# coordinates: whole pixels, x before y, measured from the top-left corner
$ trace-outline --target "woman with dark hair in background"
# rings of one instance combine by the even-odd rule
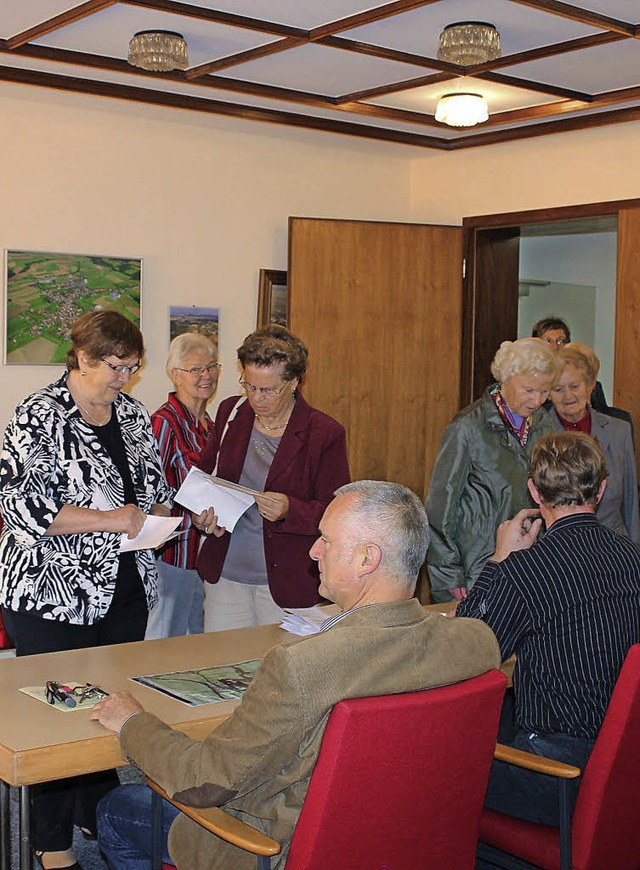
[[[19,656],[140,640],[144,637],[148,610],[156,602],[156,569],[152,550],[119,553],[123,533],[132,539],[140,532],[147,514],[168,515],[171,492],[166,483],[148,413],[138,401],[120,392],[140,366],[144,350],[140,329],[116,311],[104,310],[83,315],[73,325],[65,375],[22,402],[6,429],[0,461],[0,509],[5,523],[0,537],[0,602],[5,623]],[[90,833],[95,831],[95,808],[100,798],[119,783],[115,770],[32,786],[32,843],[43,868],[78,867],[72,849],[73,823]]]
[[[249,334],[237,352],[242,368],[240,383],[245,394],[222,401],[215,420],[215,428],[199,464],[203,470],[259,492],[255,502],[238,521],[232,534],[218,527],[215,506],[193,519],[196,526],[207,534],[196,564],[205,581],[205,631],[279,622],[285,607],[306,608],[319,602],[317,565],[309,558],[309,549],[317,537],[319,521],[335,490],[350,481],[344,428],[334,419],[307,404],[298,388],[306,369],[308,351],[303,342],[281,326],[273,324]]]

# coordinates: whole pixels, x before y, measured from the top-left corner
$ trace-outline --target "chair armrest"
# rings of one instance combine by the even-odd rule
[[[573,779],[579,777],[582,771],[578,767],[527,752],[515,749],[498,743],[494,752],[495,759],[506,762],[518,767],[565,779]]]
[[[145,775],[145,782],[155,792],[178,809],[184,814],[218,837],[255,855],[272,856],[281,853],[281,847],[279,843],[261,832],[217,807],[197,808],[191,807],[173,799],[156,783]]]

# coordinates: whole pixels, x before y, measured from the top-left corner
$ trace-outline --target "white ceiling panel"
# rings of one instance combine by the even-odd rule
[[[194,110],[219,103],[228,115],[247,118],[258,109],[267,110],[276,123],[294,122],[331,132],[365,132],[372,137],[430,147],[459,147],[575,129],[620,119],[640,120],[640,66],[640,40],[632,38],[636,22],[640,25],[640,0],[571,0],[560,7],[562,15],[552,13],[546,0],[437,0],[407,12],[382,0],[183,0],[167,13],[163,0],[136,7],[123,0],[75,20],[82,0],[0,0],[0,90],[5,81],[162,104],[163,94],[170,103]],[[420,61],[408,64],[406,54],[435,58],[439,33],[448,24],[464,20],[486,20],[500,29],[504,56],[524,52],[524,62],[507,67],[502,60],[474,76],[473,68],[442,72]],[[191,69],[185,72],[145,75],[126,65],[127,44],[135,31],[157,29],[180,31],[188,41]],[[489,101],[490,121],[471,130],[457,130],[434,123],[434,111],[441,95],[462,90],[481,94]],[[626,88],[637,89],[609,98],[606,105],[585,105],[578,97]],[[326,104],[353,93],[361,96],[342,106]],[[309,31],[330,24],[324,42]],[[247,19],[230,25],[224,18],[231,13]],[[62,24],[54,29],[46,21],[62,14]],[[347,28],[353,15],[359,15],[360,26]],[[581,20],[584,11],[597,19],[588,24]],[[34,29],[30,42],[19,34]],[[380,7],[392,13],[379,19]],[[523,87],[514,87],[513,79],[522,80]],[[283,39],[292,28],[295,39]],[[619,19],[622,25],[597,16]],[[241,62],[246,51],[253,56]]]

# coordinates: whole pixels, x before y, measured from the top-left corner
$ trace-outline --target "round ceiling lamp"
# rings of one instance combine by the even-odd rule
[[[136,33],[130,42],[127,60],[129,64],[149,71],[164,72],[176,69],[185,70],[189,64],[188,58],[187,43],[181,34],[172,31],[156,30],[147,30]]]
[[[501,56],[500,34],[494,25],[484,22],[467,21],[450,24],[440,33],[437,56],[439,60],[463,66],[472,66],[494,60]]]
[[[438,103],[435,116],[436,121],[455,127],[472,127],[489,119],[487,101],[480,94],[466,93],[453,93],[443,96]]]

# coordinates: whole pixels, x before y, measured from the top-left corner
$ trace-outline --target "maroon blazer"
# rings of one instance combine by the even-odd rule
[[[293,411],[274,457],[265,485],[265,491],[285,493],[289,500],[289,511],[285,518],[276,522],[263,520],[263,537],[270,593],[280,607],[309,607],[321,600],[318,594],[319,578],[317,564],[310,559],[309,550],[318,536],[319,522],[336,489],[350,481],[344,428],[334,419],[310,406],[298,393]],[[230,422],[220,448],[219,440],[239,397],[231,397],[221,402],[213,427],[198,467],[211,474],[218,458],[217,476],[233,482],[239,482],[255,418],[254,412],[246,399],[238,408],[237,414]],[[204,580],[215,584],[220,578],[231,535],[225,533],[222,537],[206,536],[195,566]]]

